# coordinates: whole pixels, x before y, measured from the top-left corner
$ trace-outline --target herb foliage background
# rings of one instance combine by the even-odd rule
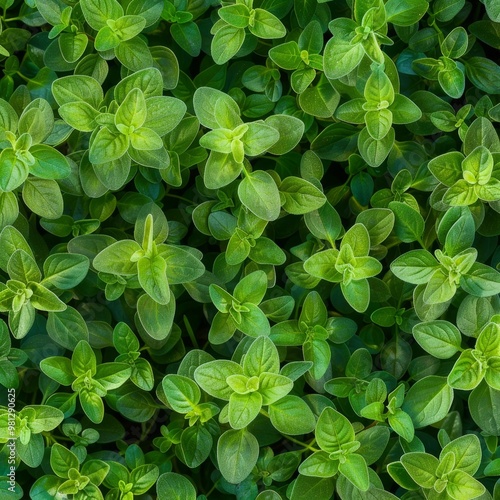
[[[0,85],[0,383],[3,387],[0,411],[0,497],[7,499],[256,499],[463,500],[500,498],[500,250],[500,141],[496,130],[500,117],[500,2],[496,0],[235,0],[0,0],[0,51],[3,73]],[[15,390],[16,486],[10,484],[8,389]]]

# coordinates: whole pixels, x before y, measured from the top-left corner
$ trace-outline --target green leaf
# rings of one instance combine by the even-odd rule
[[[140,128],[144,123],[148,112],[146,108],[146,102],[144,95],[140,89],[132,89],[127,95],[119,107],[115,115],[115,124],[120,131],[122,130],[118,125],[123,125],[123,132],[128,134],[129,133],[124,131],[130,129],[128,128],[136,129]]]
[[[30,209],[37,214],[47,219],[58,219],[63,213],[63,207],[64,203],[60,188],[58,184],[55,180],[31,177],[25,181],[22,192],[23,200]]]
[[[103,98],[103,91],[98,81],[90,76],[78,75],[73,75],[60,78],[54,81],[52,85],[52,92],[57,103],[61,106],[70,103],[85,102],[97,110]]]
[[[228,24],[223,26],[216,32],[211,44],[211,54],[215,63],[221,65],[230,60],[239,50],[245,40],[245,33],[244,29],[235,27]]]
[[[447,383],[446,378],[432,375],[433,376],[427,376],[417,381],[410,389],[407,394],[403,405],[402,410],[409,414],[414,424],[415,428],[420,428],[440,421],[447,415],[453,401],[453,390]]]
[[[92,376],[96,374],[96,358],[91,346],[87,341],[81,340],[77,345],[73,353],[71,361],[71,365],[74,375],[79,376],[87,374],[87,371],[90,371]]]
[[[246,125],[249,127],[241,139],[244,146],[245,155],[252,156],[256,156],[263,153],[277,142],[281,134],[273,127],[260,122],[252,122]]]
[[[334,482],[333,478],[318,478],[299,475],[296,480],[291,485],[290,500],[306,500],[308,497],[313,496],[320,498],[331,498],[334,494]]]
[[[378,66],[370,75],[365,85],[364,92],[364,97],[368,103],[381,103],[385,101],[390,105],[394,100],[394,91],[393,86],[389,78],[381,66]]]
[[[245,177],[238,186],[238,195],[242,203],[253,213],[263,220],[271,221],[278,218],[280,210],[280,199],[278,189],[274,180],[266,171],[257,170],[246,174]]]
[[[463,71],[458,66],[450,70],[440,71],[438,75],[438,80],[442,88],[447,95],[455,99],[459,98],[463,95],[465,88],[465,75]]]
[[[264,336],[268,336],[270,332],[270,327],[268,319],[264,313],[257,305],[251,303],[247,303],[243,306],[249,310],[241,313],[241,319],[240,323],[237,323],[237,328],[242,332],[251,337]]]
[[[58,296],[42,285],[37,283],[31,282],[29,288],[32,292],[30,300],[31,305],[36,309],[43,311],[55,311],[53,312],[63,311],[67,308],[66,304],[57,297]]]
[[[248,7],[244,4],[227,5],[218,10],[218,14],[222,20],[234,27],[239,28],[245,28],[249,25],[250,15],[250,11]]]
[[[494,436],[500,436],[500,420],[497,409],[498,405],[500,402],[500,391],[492,388],[484,381],[476,388],[471,392],[469,399],[469,406],[472,418],[477,425],[485,431]]]
[[[435,320],[416,324],[412,332],[415,339],[423,349],[438,359],[448,359],[461,349],[461,335],[458,329],[453,324],[443,320]]]
[[[193,104],[196,115],[201,124],[205,127],[212,129],[216,129],[224,126],[227,124],[220,124],[218,120],[217,121],[218,115],[217,108],[222,106],[226,109],[225,113],[231,114],[237,117],[240,115],[240,110],[237,103],[228,95],[218,90],[207,87],[200,87],[195,92],[193,96]],[[232,128],[236,127],[240,123],[235,123]]]
[[[355,486],[362,491],[368,491],[370,484],[368,469],[365,459],[361,455],[354,453],[345,456],[345,462],[339,462],[339,472],[344,476]]]
[[[61,385],[68,386],[72,384],[76,377],[73,373],[70,360],[61,356],[54,356],[43,359],[40,363],[40,367],[43,373]]]
[[[105,390],[111,390],[116,389],[125,383],[131,375],[131,368],[129,364],[117,362],[111,362],[107,363],[98,364],[94,378],[103,386]]]
[[[272,61],[280,67],[287,70],[293,70],[297,69],[301,62],[301,58],[300,51],[298,44],[294,41],[289,41],[291,42],[284,43],[271,48],[268,53]]]
[[[481,57],[471,57],[465,63],[465,74],[475,87],[489,94],[498,94],[499,92],[496,82],[500,74],[500,66],[493,61],[489,59]]]
[[[482,145],[489,149],[491,152],[500,151],[500,140],[491,122],[487,119],[483,117],[478,117],[470,126],[466,134],[464,142],[464,153],[468,155],[478,146]]]
[[[322,206],[326,202],[326,197],[319,189],[309,182],[298,177],[290,176],[283,180],[279,187],[279,191],[285,196],[285,202],[282,208],[289,213],[299,215],[316,210]]]
[[[259,445],[256,437],[245,429],[239,430],[229,430],[223,433],[219,439],[217,445],[217,461],[221,472],[225,480],[232,484],[237,484],[243,481],[251,472],[257,461],[259,452]]]
[[[424,219],[419,212],[404,203],[396,201],[389,202],[389,208],[394,212],[395,220],[394,232],[402,242],[407,243],[415,241],[422,237],[424,231],[425,225]]]
[[[412,123],[419,120],[422,116],[422,113],[420,109],[415,103],[405,96],[401,94],[396,94],[393,102],[389,109],[392,113],[392,122],[395,124],[405,124]]]
[[[333,282],[341,282],[343,278],[342,274],[335,269],[335,265],[339,254],[338,250],[328,249],[313,255],[304,262],[304,270],[311,275],[318,278]]]
[[[143,39],[137,36],[129,40],[123,41],[114,49],[116,57],[122,65],[132,71],[137,71],[148,68],[153,67],[153,59],[149,47]]]
[[[27,179],[29,172],[29,168],[26,163],[17,157],[12,148],[6,148],[0,154],[0,188],[6,192],[12,191],[21,185]]]
[[[269,338],[262,336],[253,341],[247,352],[243,362],[243,372],[247,377],[258,376],[266,372],[276,374],[279,372],[279,357],[278,352],[274,344]]]
[[[26,406],[21,410],[22,414],[29,414],[29,427],[32,433],[37,434],[43,432],[48,432],[56,428],[64,419],[64,414],[58,409],[48,405],[34,405],[32,406]]]
[[[370,241],[371,247],[381,244],[390,234],[394,225],[395,219],[394,214],[390,209],[378,208],[373,208],[362,211],[356,218],[356,222],[361,224],[368,230]]]
[[[52,469],[56,475],[62,478],[69,478],[68,474],[71,469],[79,470],[79,462],[77,456],[69,450],[63,446],[57,443],[52,445],[50,453],[50,465]]]
[[[368,281],[365,279],[360,279],[346,284],[342,281],[340,285],[343,294],[348,303],[358,312],[364,312],[368,307],[370,299],[370,289]]]
[[[196,258],[193,254],[182,248],[172,245],[158,245],[158,251],[160,256],[166,263],[166,275],[170,284],[174,284],[185,283],[196,279],[203,275],[205,268],[198,258]]]
[[[146,294],[144,294],[139,297],[137,304],[137,313],[140,323],[146,332],[148,336],[155,340],[161,341],[166,339],[170,334],[175,312],[176,304],[173,296],[166,305],[160,304]]]
[[[379,140],[371,137],[367,127],[360,132],[358,139],[358,145],[359,153],[368,164],[373,167],[377,167],[380,166],[389,154],[394,144],[395,136],[395,132],[393,128],[390,128],[385,136]]]
[[[358,43],[351,44],[350,40],[331,38],[327,43],[324,50],[324,69],[326,77],[332,80],[338,79],[348,74],[356,68],[361,61],[364,55],[364,51],[362,45]],[[353,26],[352,31],[354,31],[356,25],[353,21]]]
[[[24,109],[20,117],[18,125],[18,132],[20,135],[26,133],[31,137],[33,144],[37,144],[45,140],[53,130],[54,120],[53,112],[49,104],[44,98],[38,98],[29,103]]]
[[[127,136],[118,132],[113,132],[106,126],[101,128],[93,138],[90,148],[89,158],[91,163],[100,164],[119,159],[126,153],[129,146],[129,140]]]
[[[126,97],[132,90],[136,88],[140,89],[147,100],[152,97],[162,96],[163,84],[161,72],[155,67],[145,68],[130,75],[118,82],[114,89],[114,95],[117,102],[122,103]]]
[[[276,39],[284,37],[286,34],[286,28],[276,16],[265,10],[257,7],[254,11],[253,25],[251,22],[248,28],[251,33],[262,39]]]
[[[305,214],[304,220],[308,228],[314,236],[320,239],[328,240],[332,243],[337,239],[340,234],[342,229],[342,225],[340,217],[335,208],[327,201],[317,210]]]
[[[198,25],[193,21],[181,24],[177,23],[171,24],[170,31],[173,38],[190,56],[195,57],[199,56],[201,50],[202,38]]]
[[[194,377],[199,386],[207,393],[215,397],[228,401],[233,391],[226,381],[227,377],[238,374],[239,375],[243,375],[243,370],[241,366],[235,362],[224,360],[218,360],[205,363],[197,368],[194,373]]]
[[[180,449],[183,451],[180,454],[181,460],[186,463],[189,467],[196,467],[205,461],[208,457],[213,445],[213,439],[211,434],[205,427],[197,426],[193,426],[183,431],[181,437]]]
[[[500,292],[500,273],[492,268],[486,265],[475,262],[467,273],[461,276],[460,285],[466,292],[478,297],[490,297]]]
[[[468,40],[467,31],[462,27],[457,27],[452,30],[445,38],[441,45],[441,50],[444,56],[454,59],[458,59],[466,52],[468,44]]]
[[[178,99],[166,96],[155,96],[147,99],[146,104],[147,114],[143,125],[157,133],[160,137],[172,131],[181,121],[186,111],[186,105]]]
[[[473,434],[468,434],[455,439],[446,445],[442,450],[440,454],[440,460],[448,453],[451,452],[455,455],[455,469],[463,471],[472,476],[476,473],[480,465],[482,452],[481,451],[480,442],[477,436]]]
[[[437,478],[436,472],[439,462],[437,458],[427,453],[419,452],[412,452],[406,453],[401,457],[401,462],[412,479],[420,486],[424,488],[432,488]]]
[[[316,422],[313,414],[310,408],[303,399],[294,395],[287,395],[269,406],[269,414],[272,425],[281,433],[291,435],[297,435],[306,434],[313,431]]]
[[[122,240],[116,242],[105,248],[96,255],[92,263],[93,267],[98,271],[111,274],[126,275],[133,275],[137,274],[137,263],[131,260],[132,255],[141,249],[140,245],[136,242],[132,240]]]
[[[72,307],[68,306],[65,311],[57,312],[49,312],[47,324],[47,334],[57,343],[67,349],[74,350],[80,340],[89,341],[89,334],[86,322],[78,311]]]
[[[9,277],[27,284],[31,281],[38,282],[41,280],[41,273],[34,259],[27,253],[23,250],[20,249],[15,251],[10,257],[7,266],[7,270]]]
[[[490,19],[496,22],[499,22],[500,18],[500,9],[498,4],[499,3],[494,0],[490,0],[485,2],[486,8],[487,13]]]
[[[417,1],[407,0],[400,1],[396,0],[389,0],[385,6],[387,21],[390,22],[396,26],[410,26],[419,21],[427,11],[429,3],[425,0],[415,0]]]
[[[81,7],[86,21],[93,29],[98,30],[105,26],[108,19],[116,20],[124,14],[123,9],[119,3],[115,0],[105,0],[103,3],[96,0],[82,0]]]
[[[170,300],[170,291],[167,279],[167,262],[159,255],[152,258],[146,257],[141,258],[137,264],[138,278],[141,286],[151,298],[160,304],[166,305]]]
[[[485,486],[468,474],[460,470],[455,470],[450,473],[450,478],[446,488],[446,491],[455,498],[476,498],[483,495],[486,491]]]
[[[281,399],[291,391],[293,387],[293,381],[287,377],[273,373],[261,373],[259,380],[259,392],[262,397],[262,404],[269,405]]]
[[[306,91],[309,86],[314,80],[316,76],[316,72],[313,68],[305,68],[299,69],[293,72],[291,78],[291,83],[292,89],[295,93],[300,94]]]
[[[338,471],[339,465],[338,461],[334,461],[330,459],[328,453],[319,450],[308,457],[300,464],[299,473],[305,476],[316,477],[322,477],[326,478],[334,476]]]
[[[180,474],[172,472],[166,472],[159,476],[156,485],[156,489],[158,497],[158,500],[196,500],[196,490],[192,483],[184,476]]]
[[[93,423],[97,424],[102,422],[105,413],[104,406],[102,399],[96,394],[86,389],[82,389],[79,393],[79,397],[80,403],[85,414]]]
[[[332,408],[327,406],[322,411],[317,423],[315,432],[317,442],[321,449],[330,453],[340,450],[342,445],[353,442],[355,438],[353,427],[347,418]]]
[[[439,21],[444,22],[449,21],[455,17],[459,11],[463,8],[464,4],[464,0],[454,0],[450,2],[446,2],[442,0],[438,0],[434,8],[434,13]]]
[[[262,395],[258,392],[250,392],[247,394],[239,394],[235,392],[229,397],[229,408],[228,412],[229,422],[233,429],[245,429],[258,415],[262,405]]]
[[[59,44],[62,55],[66,62],[71,63],[78,61],[85,51],[87,47],[88,43],[88,38],[86,34],[82,33],[62,33],[59,37]]]
[[[162,385],[165,394],[170,405],[174,411],[184,414],[194,409],[199,402],[201,397],[200,390],[194,381],[186,377],[178,375],[168,375],[163,378]]]
[[[34,164],[30,166],[30,173],[37,177],[45,179],[63,179],[69,176],[71,172],[70,166],[67,160],[60,152],[49,146],[43,144],[39,144],[30,148],[30,152],[35,160]]]
[[[89,260],[86,256],[78,254],[69,254],[57,253],[49,256],[44,263],[43,268],[45,279],[41,282],[45,286],[52,286],[59,289],[68,290],[77,286],[86,276],[89,268]]]
[[[110,26],[106,26],[100,29],[95,39],[95,46],[96,50],[104,52],[114,49],[119,46],[120,42],[120,38]]]
[[[481,363],[473,353],[472,349],[468,349],[462,353],[450,372],[448,376],[448,384],[455,389],[466,390],[471,390],[478,386],[484,376],[484,369]]]

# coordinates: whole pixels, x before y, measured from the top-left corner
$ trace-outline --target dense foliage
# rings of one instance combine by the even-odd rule
[[[0,495],[2,499],[210,500],[332,500],[443,500],[500,499],[500,252],[500,141],[495,128],[500,119],[500,1],[489,0],[0,0],[0,261]]]

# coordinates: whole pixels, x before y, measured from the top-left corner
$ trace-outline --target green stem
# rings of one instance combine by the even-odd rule
[[[286,435],[284,435],[285,439],[289,440],[301,446],[305,449],[309,450],[313,452],[317,452],[321,450],[320,449],[313,447],[312,444],[314,444],[316,440],[317,439],[313,439],[309,444],[301,441],[290,436]]]
[[[175,198],[186,202],[191,205],[193,204],[193,201],[181,196],[169,193],[167,193],[166,196],[169,197]]]
[[[188,319],[184,314],[183,316],[183,320],[187,331],[191,341],[193,345],[196,349],[199,349],[199,345],[196,338],[193,330],[192,329]]]
[[[26,82],[29,83],[33,81],[33,80],[29,78],[24,75],[19,71],[17,71],[16,74],[22,79]]]
[[[141,423],[142,433],[139,442],[140,443],[142,443],[148,436],[151,430],[156,423],[156,419],[158,414],[158,410],[156,410],[151,420],[151,421],[150,425],[146,427],[145,423]]]
[[[216,481],[213,485],[212,487],[205,495],[208,497],[213,493],[218,483],[218,481]]]
[[[424,243],[422,239],[423,238],[417,238],[417,241],[424,250],[427,250],[427,246]]]

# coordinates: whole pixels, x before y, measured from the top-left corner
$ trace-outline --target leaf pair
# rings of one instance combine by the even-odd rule
[[[93,261],[94,268],[99,272],[122,277],[136,278],[139,284],[150,298],[161,305],[168,305],[171,299],[169,284],[185,283],[194,280],[203,274],[204,266],[193,254],[179,247],[163,243],[168,234],[168,225],[165,219],[159,221],[155,227],[152,214],[148,214],[145,218],[136,223],[136,240],[123,240],[115,242],[97,254]]]
[[[0,263],[0,268],[10,276],[6,284],[0,283],[0,310],[9,314],[9,327],[16,338],[23,338],[34,323],[36,310],[54,312],[64,311],[68,306],[59,298],[56,292],[71,289],[78,285],[86,276],[89,266],[88,258],[82,255],[74,254],[56,253],[49,256],[44,263],[43,270],[45,276],[42,280],[42,274],[35,260],[30,247],[22,235],[13,226],[6,226],[0,234],[0,247],[3,253]]]
[[[447,444],[442,450],[438,458],[423,452],[412,452],[404,454],[401,458],[401,464],[416,484],[426,490],[427,494],[436,497],[444,492],[451,498],[455,500],[461,500],[477,498],[485,492],[485,487],[478,481],[472,477],[479,467],[482,454],[479,439],[474,435],[469,434],[456,439]]]
[[[216,284],[211,284],[209,290],[210,296],[218,311],[213,319],[209,334],[209,341],[214,344],[222,344],[231,338],[237,330],[251,337],[268,336],[270,331],[269,321],[264,313],[258,306],[262,300],[267,290],[267,278],[264,271],[255,271],[242,279],[236,286],[232,295]]]
[[[238,0],[235,4],[225,6],[218,10],[218,14],[220,18],[212,27],[211,32],[214,36],[211,45],[211,54],[216,64],[224,64],[234,56],[245,42],[246,34],[246,28],[253,36],[263,39],[275,39],[284,37],[286,34],[286,28],[276,16],[267,10],[260,8],[253,8],[253,0]]]
[[[346,417],[330,407],[326,407],[322,412],[316,425],[315,433],[317,442],[321,450],[314,453],[301,463],[299,467],[299,472],[304,475],[318,477],[332,477],[338,473],[348,479],[351,483],[362,491],[367,491],[370,485],[367,463],[363,456],[357,453],[361,443],[356,439],[352,425]]]
[[[277,350],[271,340],[265,337],[259,337],[251,345],[240,364],[233,361],[218,360],[205,363],[196,369],[194,375],[196,382],[211,396],[230,402],[222,411],[220,419],[225,416],[233,429],[242,429],[248,426],[257,416],[263,405],[272,405],[288,394],[293,386],[293,382],[290,378],[279,374],[279,358]]]
[[[343,238],[339,249],[328,249],[311,256],[304,264],[304,270],[313,276],[332,282],[340,284],[343,295],[351,306],[358,312],[363,312],[367,309],[370,299],[370,290],[368,278],[379,274],[382,269],[380,262],[375,258],[368,256],[370,248],[370,237],[367,229],[363,224],[357,223],[346,232]]]
[[[110,362],[97,365],[96,356],[89,343],[83,340],[78,343],[72,355],[71,362],[67,357],[55,356],[46,358],[41,361],[40,366],[43,373],[63,386],[70,386],[74,392],[71,396],[72,410],[67,410],[70,415],[75,411],[74,400],[78,395],[83,410],[90,420],[95,423],[101,423],[104,417],[104,405],[102,399],[109,391],[117,388],[124,384],[131,374],[130,364],[118,362]]]
[[[399,278],[406,282],[418,285],[415,293],[423,294],[422,298],[425,304],[438,304],[445,303],[451,300],[455,294],[458,286],[472,295],[480,297],[486,297],[496,294],[500,289],[500,274],[492,268],[483,264],[475,263],[477,252],[473,247],[462,251],[452,257],[445,255],[439,248],[435,253],[437,260],[428,250],[412,250],[400,256],[391,263],[391,270]]]
[[[499,170],[500,154],[490,152],[485,146],[478,146],[466,157],[461,153],[456,151],[443,154],[429,161],[429,169],[436,178],[447,187],[443,195],[443,202],[452,206],[468,206],[473,204],[478,200],[486,202],[492,202],[500,198],[500,181]]]

